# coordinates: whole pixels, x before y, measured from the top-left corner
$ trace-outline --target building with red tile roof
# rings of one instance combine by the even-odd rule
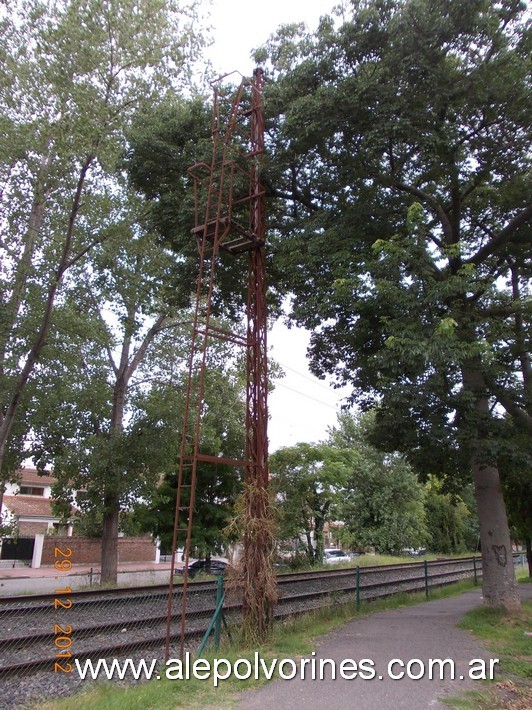
[[[8,484],[3,500],[4,515],[6,522],[14,521],[17,526],[19,537],[32,537],[36,534],[48,534],[55,531],[64,535],[71,536],[73,531],[73,520],[77,512],[75,508],[71,508],[71,516],[66,523],[52,511],[52,487],[56,480],[52,475],[42,475],[34,468],[26,468],[19,471],[17,477],[17,482]]]

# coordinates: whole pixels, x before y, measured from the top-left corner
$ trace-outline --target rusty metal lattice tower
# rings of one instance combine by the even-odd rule
[[[264,125],[262,95],[264,78],[262,68],[254,71],[252,79],[242,79],[238,87],[226,86],[227,75],[214,83],[212,130],[213,149],[211,164],[197,163],[188,170],[194,181],[195,199],[195,226],[192,233],[197,237],[200,261],[196,295],[185,402],[185,408],[179,466],[167,618],[166,655],[168,659],[171,636],[175,552],[180,542],[185,550],[183,585],[180,619],[180,654],[183,658],[186,618],[188,571],[198,464],[203,462],[227,465],[244,470],[244,480],[266,493],[268,485],[267,416],[267,326],[265,260],[265,215],[264,190],[260,176],[260,157],[264,152]],[[205,404],[205,378],[208,346],[217,340],[229,342],[245,349],[247,366],[245,452],[245,460],[205,454],[201,450],[202,415]],[[246,332],[232,332],[215,324],[211,312],[212,301],[216,286],[216,273],[222,251],[235,256],[247,254],[247,265],[243,260],[243,271],[247,276]],[[258,497],[253,514],[259,517],[266,515],[264,504],[265,496]],[[244,558],[249,547],[254,541],[244,539]],[[260,596],[262,592],[260,588],[255,592]]]

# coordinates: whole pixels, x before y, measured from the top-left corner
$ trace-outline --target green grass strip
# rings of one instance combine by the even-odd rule
[[[238,700],[238,696],[241,691],[257,688],[267,682],[262,675],[261,680],[239,680],[232,676],[214,688],[212,680],[199,680],[193,677],[188,680],[168,680],[164,678],[122,687],[113,682],[91,681],[91,687],[73,697],[41,704],[42,710],[71,710],[73,706],[78,710],[174,710],[182,708],[197,710],[211,707],[220,708],[232,708]],[[276,658],[299,658],[308,654],[315,649],[318,639],[356,617],[380,611],[413,605],[426,601],[424,593],[406,594],[395,595],[372,602],[362,602],[360,612],[356,613],[354,604],[335,604],[276,624],[269,642],[258,648],[244,648],[237,639],[233,644],[223,644],[217,652],[207,650],[202,657],[212,662],[214,658],[225,658],[232,663],[239,658],[253,660],[256,650],[266,662]],[[430,599],[443,598],[456,595],[473,588],[473,581],[468,580],[430,591]]]
[[[483,643],[486,648],[500,660],[496,681],[485,681],[483,689],[450,698],[445,701],[449,706],[462,710],[526,710],[532,707],[532,601],[523,602],[520,613],[511,615],[492,609],[480,607],[466,614],[459,626],[468,631]],[[521,580],[526,584],[532,581],[529,577]]]

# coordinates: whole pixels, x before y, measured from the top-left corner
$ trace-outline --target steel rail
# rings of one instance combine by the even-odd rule
[[[111,589],[74,590],[68,593],[69,598],[76,600],[88,599],[87,604],[94,604],[101,603],[105,598],[107,605],[114,602],[119,603],[125,600],[130,601],[136,597],[153,600],[159,598],[166,599],[168,592],[168,583],[164,584],[129,587],[118,587]],[[356,565],[348,568],[332,569],[313,571],[278,573],[276,577],[278,586],[283,586],[290,583],[304,583],[310,580],[326,580],[354,576],[356,569]],[[49,593],[0,597],[0,616],[2,611],[2,606],[13,604],[15,608],[7,610],[20,612],[25,608],[19,606],[20,602],[53,601],[57,597],[57,593]],[[364,575],[378,573],[387,573],[394,570],[413,569],[417,567],[423,567],[423,561],[408,563],[396,563],[389,565],[379,565],[365,566],[360,568]],[[468,557],[466,558],[445,558],[429,561],[429,570],[437,566],[454,566],[475,560],[480,563],[481,557]],[[216,581],[190,580],[187,587],[196,593],[202,591],[216,591]],[[177,596],[181,593],[182,585],[174,585],[173,593]],[[515,553],[514,558],[519,557],[521,553]],[[26,607],[33,611],[36,606]],[[73,601],[78,606],[82,601]],[[116,596],[116,600],[109,599]],[[479,564],[477,571],[481,569]]]
[[[279,600],[274,618],[284,618],[305,613],[318,607],[304,603],[338,596],[343,597],[352,596],[357,590],[352,568],[340,570],[328,570],[321,574],[305,573],[283,575],[281,586],[287,586],[300,582],[309,583],[309,576],[317,580],[346,578],[347,585],[339,588],[317,589],[300,592],[288,589]],[[366,578],[359,587],[365,602],[403,592],[411,593],[425,590],[425,573],[407,577],[399,577],[370,581]],[[108,643],[81,651],[72,653],[72,659],[103,658],[156,647],[163,649],[166,637],[162,632],[155,636],[118,643]],[[475,558],[461,558],[453,560],[437,560],[432,563],[432,573],[428,576],[432,587],[441,587],[472,576],[475,568]],[[76,637],[87,637],[92,633],[112,633],[126,624],[129,629],[150,626],[153,631],[167,620],[166,615],[162,615],[111,623],[106,623],[76,628]],[[39,658],[0,665],[0,678],[13,674],[29,673],[51,666],[58,659],[47,655]],[[214,611],[214,605],[200,610],[191,610],[190,615],[194,622],[205,622],[187,631],[187,638],[197,637],[204,633],[207,621]],[[39,632],[9,639],[0,643],[0,648],[31,642],[53,641],[54,634]],[[424,563],[408,563],[404,564],[364,568],[370,578],[377,572],[388,574],[406,569],[417,572]],[[224,607],[224,611],[232,616],[238,615],[241,610],[241,604],[239,600]],[[195,586],[209,591],[210,585],[196,581]],[[180,632],[171,632],[172,641],[180,639]],[[176,612],[171,621],[179,621],[181,615]],[[122,597],[123,602],[131,601],[132,597]],[[34,595],[39,599],[50,595]],[[19,613],[30,608],[18,608]],[[481,576],[481,569],[476,573]],[[150,602],[155,598],[151,595]]]

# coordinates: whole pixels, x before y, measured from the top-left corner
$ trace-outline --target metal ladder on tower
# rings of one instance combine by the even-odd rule
[[[263,407],[257,407],[257,381],[265,385],[265,373],[257,376],[254,370],[257,359],[257,318],[254,295],[249,293],[256,285],[255,251],[264,251],[264,219],[257,220],[257,200],[263,200],[264,191],[259,181],[256,159],[264,150],[263,139],[257,137],[257,111],[262,115],[262,71],[251,81],[243,78],[236,91],[223,87],[224,76],[215,83],[212,125],[213,150],[211,164],[200,162],[188,169],[194,183],[195,201],[195,225],[192,232],[197,239],[200,263],[195,300],[180,452],[172,550],[172,559],[167,610],[166,655],[168,660],[172,633],[172,619],[180,619],[180,656],[183,657],[186,626],[188,571],[193,525],[198,464],[202,462],[231,465],[246,470],[248,475],[255,467],[257,431],[256,412],[262,409],[261,424],[265,427],[265,393]],[[200,449],[202,416],[205,403],[205,378],[209,343],[216,339],[229,342],[247,349],[247,410],[245,440],[246,459],[240,460],[202,453]],[[236,255],[249,251],[248,284],[248,327],[245,336],[217,326],[212,317],[212,302],[216,281],[216,272],[221,250]],[[184,564],[180,614],[173,615],[175,556],[181,536],[183,542]],[[266,367],[265,316],[264,311],[264,327],[258,328],[261,339],[259,349],[264,350],[262,358]],[[249,317],[251,309],[253,322],[250,329]],[[261,446],[266,447],[264,430]]]

